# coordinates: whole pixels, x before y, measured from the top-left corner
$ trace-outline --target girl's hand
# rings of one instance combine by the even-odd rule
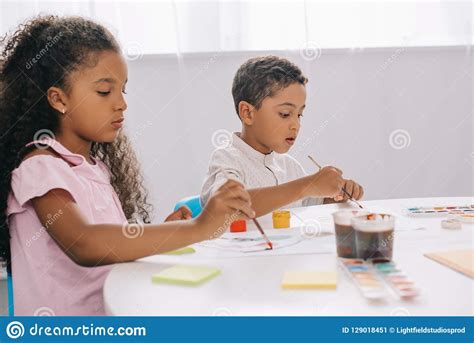
[[[344,179],[344,187],[346,191],[353,199],[357,200],[361,199],[364,193],[364,191],[363,187],[359,185],[359,184],[352,180],[348,180]],[[333,198],[337,202],[344,202],[348,200],[349,196],[343,192],[341,194]]]
[[[255,217],[255,213],[251,206],[251,199],[249,194],[241,183],[233,180],[228,180],[225,184],[220,187],[209,199],[200,216],[196,220],[198,228],[202,233],[206,239],[213,239],[222,235],[229,227],[231,223],[237,220],[247,220]]]
[[[187,206],[183,205],[175,211],[168,216],[167,217],[164,221],[167,222],[172,221],[183,220],[187,220],[192,218],[192,213],[190,209]]]

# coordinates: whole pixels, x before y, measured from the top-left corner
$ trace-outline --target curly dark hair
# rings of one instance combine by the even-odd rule
[[[308,80],[303,74],[299,67],[287,59],[271,55],[251,58],[241,65],[234,76],[232,88],[235,110],[239,116],[239,102],[246,101],[259,109],[264,99],[273,96],[277,91],[286,87],[294,83],[307,84]]]
[[[6,215],[7,199],[11,189],[11,173],[21,162],[30,149],[24,149],[25,145],[32,140],[37,130],[46,129],[56,134],[60,128],[59,113],[50,106],[45,94],[50,87],[55,86],[68,91],[70,86],[68,78],[72,72],[92,63],[91,59],[104,51],[120,52],[119,46],[110,31],[95,22],[79,17],[38,16],[27,21],[11,34],[7,34],[0,39],[1,54],[0,60],[0,258],[10,262],[9,235],[8,219]],[[147,201],[148,194],[144,186],[144,182],[139,170],[139,164],[130,142],[122,132],[112,143],[92,142],[91,155],[103,161],[109,168],[111,175],[111,182],[121,202],[125,215],[131,221],[150,222],[152,207]]]

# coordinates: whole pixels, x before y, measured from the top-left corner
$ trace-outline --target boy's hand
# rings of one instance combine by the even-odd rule
[[[231,223],[237,220],[247,220],[255,217],[255,213],[251,207],[251,199],[249,194],[241,183],[233,180],[228,180],[225,184],[220,187],[209,199],[200,216],[197,218],[198,230],[203,230],[204,239],[211,239],[219,237],[227,230]]]
[[[344,187],[346,191],[353,199],[358,200],[362,198],[364,193],[363,187],[354,181],[352,180],[348,180],[344,179]],[[334,198],[334,200],[340,202],[338,201],[344,202],[348,200],[349,196],[343,192],[342,194]]]
[[[344,184],[344,180],[342,177],[342,171],[335,167],[329,166],[324,167],[318,172],[310,176],[309,177],[309,183],[306,192],[307,196],[312,196],[332,198],[336,198],[342,194],[342,188]]]
[[[183,220],[187,220],[192,218],[192,213],[188,207],[186,206],[182,206],[168,216],[165,220],[165,222],[172,221]]]

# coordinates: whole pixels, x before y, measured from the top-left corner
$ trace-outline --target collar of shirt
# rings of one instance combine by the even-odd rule
[[[249,145],[240,138],[241,132],[233,132],[232,139],[232,145],[237,149],[241,151],[246,156],[261,163],[266,167],[275,168],[276,166],[274,165],[275,161],[275,152],[273,151],[268,154],[264,154],[255,149]]]
[[[255,161],[251,164],[260,165],[263,167],[259,173],[258,168],[249,173],[249,177],[269,180],[263,183],[268,184],[270,179],[273,180],[275,185],[285,182],[286,176],[286,172],[281,167],[278,162],[278,154],[273,151],[268,154],[264,154],[256,150],[241,139],[241,132],[233,132],[232,141],[232,146],[239,151],[247,158],[251,161]]]

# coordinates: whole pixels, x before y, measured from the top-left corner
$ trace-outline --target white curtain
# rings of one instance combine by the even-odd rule
[[[343,1],[339,0],[325,1],[296,0],[292,1],[100,1],[20,1],[0,0],[0,31],[2,35],[29,17],[40,14],[81,15],[97,20],[111,29],[119,39],[126,53],[130,55],[195,53],[204,52],[287,50],[309,49],[308,53],[318,53],[318,49],[331,48],[355,48],[401,46],[423,46],[472,45],[473,39],[472,21],[473,9],[471,1]]]

